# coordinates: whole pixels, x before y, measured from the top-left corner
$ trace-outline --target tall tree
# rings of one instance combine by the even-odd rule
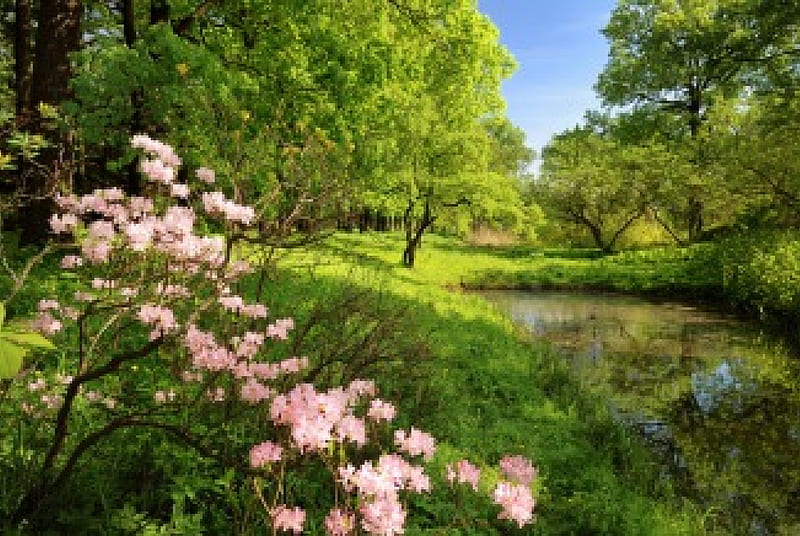
[[[790,15],[767,15],[774,3],[767,0],[723,0],[712,2],[701,0],[621,0],[613,12],[610,21],[603,32],[610,42],[611,47],[609,61],[596,86],[607,105],[655,105],[682,118],[687,137],[697,141],[701,125],[713,100],[719,96],[734,97],[741,91],[746,77],[787,52],[787,46],[791,46],[796,18]],[[705,199],[702,187],[689,183],[686,187],[688,211],[686,225],[693,240],[703,232]],[[689,158],[698,168],[693,176],[704,176],[702,144],[695,142],[695,153]],[[789,2],[791,14],[797,11],[796,2]]]

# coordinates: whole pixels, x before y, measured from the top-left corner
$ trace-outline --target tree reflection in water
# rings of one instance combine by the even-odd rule
[[[499,291],[483,294],[517,321],[569,353],[573,369],[584,383],[607,397],[619,418],[638,429],[662,460],[664,474],[680,492],[706,508],[717,527],[732,535],[800,534],[800,360],[790,357],[778,341],[767,337],[755,327],[715,313],[673,303],[655,303],[620,295]]]

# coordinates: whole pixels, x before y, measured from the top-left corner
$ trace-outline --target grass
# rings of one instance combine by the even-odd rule
[[[463,287],[577,284],[622,286],[656,281],[650,288],[658,288],[660,271],[638,257],[629,263],[596,258],[596,252],[546,250],[522,247],[497,248],[465,245],[453,239],[427,236],[414,270],[401,267],[402,237],[390,234],[339,234],[314,247],[286,252],[264,291],[271,316],[295,315],[298,326],[290,349],[317,362],[328,359],[332,375],[318,379],[335,383],[337,372],[375,377],[385,397],[400,403],[399,427],[415,425],[434,434],[441,443],[430,468],[436,492],[412,499],[407,534],[666,535],[709,535],[705,513],[677,498],[658,474],[657,465],[635,437],[613,420],[604,401],[587,392],[573,379],[562,358],[544,344],[536,342],[478,296],[459,290]],[[235,507],[249,513],[243,494],[211,492],[222,477],[206,464],[191,470],[192,455],[160,454],[151,447],[147,465],[158,467],[162,476],[189,472],[192,490],[184,492],[186,478],[169,476],[156,500],[122,494],[131,482],[114,482],[116,472],[104,467],[102,454],[71,484],[62,506],[65,526],[80,526],[88,534],[87,516],[92,516],[93,533],[109,533],[110,518],[145,519],[157,530],[191,519],[192,535],[204,526],[209,533],[232,532],[223,513]],[[521,530],[495,519],[497,509],[485,498],[459,496],[456,504],[443,477],[444,464],[465,457],[484,467],[492,467],[505,452],[531,457],[539,468],[537,523]],[[36,299],[71,290],[54,263],[45,264],[15,303],[16,311],[34,307]],[[109,442],[102,452],[134,452],[147,442],[158,444],[161,438],[126,435]],[[296,487],[296,500],[317,502],[327,488],[310,477]],[[102,498],[93,497],[90,481],[103,483]],[[98,515],[91,501],[109,505],[106,513]],[[242,291],[253,294],[256,282],[250,280]],[[624,270],[636,273],[631,284]],[[148,489],[159,489],[157,483],[148,482]],[[147,504],[159,504],[158,512]]]
[[[444,442],[446,452],[462,454],[485,464],[495,463],[503,453],[513,452],[534,458],[541,471],[539,519],[533,528],[517,532],[527,534],[705,534],[702,513],[676,499],[657,475],[655,465],[635,437],[613,422],[604,402],[583,391],[571,377],[561,358],[541,343],[533,341],[476,295],[452,291],[462,286],[489,286],[488,276],[495,287],[513,284],[542,284],[530,275],[547,276],[547,284],[586,282],[606,284],[615,277],[624,280],[621,269],[611,278],[595,266],[592,252],[582,252],[578,258],[555,257],[558,252],[521,248],[498,249],[465,245],[457,241],[436,236],[428,236],[413,270],[399,266],[402,237],[388,234],[335,235],[311,251],[293,252],[280,262],[283,268],[292,272],[294,282],[306,278],[307,286],[296,291],[303,296],[315,292],[313,282],[326,281],[324,288],[333,289],[345,283],[389,295],[409,311],[433,354],[414,397],[403,396],[405,413]],[[447,523],[452,516],[444,499],[419,507],[424,513],[413,518],[418,530]],[[492,525],[480,529],[476,534],[505,533]],[[391,378],[382,378],[383,384],[392,384]]]

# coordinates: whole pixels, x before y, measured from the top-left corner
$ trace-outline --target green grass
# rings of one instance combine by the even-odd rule
[[[286,252],[262,292],[272,317],[295,315],[298,326],[293,340],[276,350],[309,356],[313,363],[328,362],[323,374],[315,379],[324,385],[354,374],[378,379],[382,395],[397,402],[402,412],[396,425],[406,427],[413,424],[435,435],[441,443],[430,468],[436,492],[411,499],[408,534],[667,535],[707,535],[705,513],[675,497],[666,482],[659,479],[656,464],[634,436],[612,420],[604,401],[585,391],[572,377],[562,358],[545,345],[534,341],[477,295],[460,291],[460,287],[576,284],[599,285],[628,283],[625,271],[636,267],[638,281],[653,281],[660,271],[637,256],[626,269],[625,262],[596,259],[594,251],[562,251],[520,247],[503,249],[467,246],[453,239],[427,236],[414,269],[401,267],[402,238],[391,234],[339,234],[314,247]],[[259,513],[241,480],[219,487],[225,473],[195,460],[192,453],[157,447],[165,438],[136,432],[110,439],[65,491],[59,514],[63,529],[79,527],[87,534],[118,533],[108,527],[145,523],[178,534],[196,534],[203,526],[208,533],[233,533],[224,513],[234,509],[246,519]],[[485,467],[494,466],[504,453],[528,455],[539,468],[537,522],[521,530],[495,518],[498,510],[485,498],[461,496],[456,504],[443,477],[443,465],[464,456]],[[38,271],[15,305],[17,313],[53,292],[71,292],[59,269],[51,262]],[[149,496],[131,496],[131,480],[102,464],[120,458],[120,452],[147,452],[148,459],[135,465],[152,468],[143,485]],[[298,503],[323,503],[330,487],[313,474],[298,479],[293,492]],[[257,282],[249,279],[242,290],[252,295]]]
[[[614,422],[602,401],[583,391],[574,381],[560,358],[545,345],[533,341],[476,295],[452,291],[461,286],[482,286],[490,273],[499,286],[520,281],[531,283],[530,274],[564,274],[560,280],[552,276],[547,283],[575,283],[576,276],[593,283],[612,281],[593,266],[592,251],[581,258],[553,257],[554,252],[521,248],[500,250],[467,246],[455,240],[434,236],[427,237],[414,270],[400,266],[401,236],[384,234],[354,234],[334,236],[311,251],[294,252],[281,261],[281,267],[295,273],[289,280],[307,282],[296,294],[324,300],[324,293],[348,284],[391,296],[415,320],[417,333],[423,333],[432,354],[413,397],[401,392],[405,413],[444,442],[448,453],[461,453],[480,463],[493,464],[506,452],[529,455],[540,467],[541,483],[537,522],[533,528],[516,532],[527,534],[704,534],[703,516],[691,506],[681,504],[657,477],[655,465],[638,441]],[[413,519],[419,529],[446,524],[453,515],[443,497],[421,505]],[[501,526],[491,523],[474,534],[507,533]],[[381,377],[381,383],[391,389],[393,378]],[[403,375],[402,361],[392,372]],[[433,533],[470,533],[466,532],[443,532],[430,528]]]

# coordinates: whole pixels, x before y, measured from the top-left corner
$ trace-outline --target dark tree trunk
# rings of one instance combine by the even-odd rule
[[[416,251],[420,247],[422,238],[424,234],[432,225],[436,218],[431,215],[430,205],[429,200],[426,199],[422,218],[416,226],[413,225],[413,219],[410,212],[413,208],[413,202],[409,202],[409,205],[406,211],[406,247],[403,254],[403,263],[405,267],[413,268],[415,263]]]
[[[142,88],[137,88],[131,92],[129,97],[132,111],[130,127],[130,134],[133,135],[143,133],[145,130],[143,119],[143,102],[144,96]],[[131,48],[136,44],[137,36],[135,21],[135,0],[123,0],[122,10],[124,37],[127,48]],[[142,194],[142,181],[138,166],[139,162],[137,156],[126,168],[126,190],[129,195],[135,196]]]
[[[28,121],[30,117],[31,67],[32,60],[31,55],[31,9],[30,0],[15,0],[15,79],[16,101],[16,118],[18,126],[24,126]]]
[[[80,49],[81,40],[81,26],[82,4],[80,0],[41,0],[33,66],[30,96],[30,104],[33,109],[41,103],[56,106],[70,96],[69,83],[71,76],[70,54]],[[52,196],[59,184],[70,181],[71,173],[69,162],[65,156],[70,150],[67,138],[60,132],[45,128],[43,119],[34,114],[32,129],[45,135],[52,146],[41,151],[37,158],[37,172],[26,174],[25,183],[21,185],[25,199],[22,209],[25,215],[21,238],[22,244],[43,243],[48,235],[48,219],[53,209]]]

